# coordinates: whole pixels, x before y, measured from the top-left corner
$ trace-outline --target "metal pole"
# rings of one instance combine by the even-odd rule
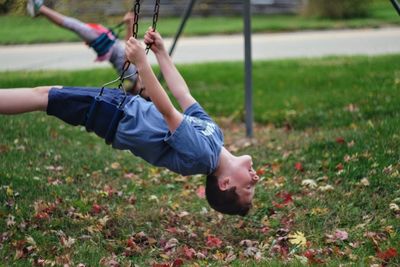
[[[244,0],[243,10],[244,20],[244,38],[245,60],[245,110],[246,132],[246,136],[250,138],[253,137],[253,115],[252,92],[252,69],[251,46],[251,9],[250,0]]]
[[[400,16],[400,6],[398,2],[396,1],[398,0],[391,0],[391,2],[398,13]]]
[[[187,6],[184,13],[181,24],[180,25],[177,32],[176,32],[172,46],[170,47],[169,54],[171,56],[175,48],[177,42],[183,30],[188,19],[189,18],[196,0],[191,0]]]
[[[175,48],[177,42],[184,28],[187,21],[190,16],[193,9],[194,3],[195,5],[196,0],[191,0],[187,6],[183,15],[181,23],[174,37],[174,39],[169,51],[169,55],[171,56]],[[160,72],[157,77],[160,82],[162,81],[162,73]]]

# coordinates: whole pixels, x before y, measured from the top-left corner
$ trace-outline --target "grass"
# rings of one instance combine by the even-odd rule
[[[399,159],[400,138],[399,131],[400,55],[373,57],[333,57],[318,59],[254,62],[255,141],[244,143],[242,119],[243,80],[241,63],[221,63],[179,66],[196,98],[223,127],[226,137],[226,146],[233,151],[252,154],[261,180],[258,186],[253,210],[249,216],[243,218],[220,215],[210,209],[205,200],[196,194],[204,183],[202,176],[183,177],[153,167],[125,152],[113,150],[92,134],[87,134],[82,127],[67,126],[56,119],[40,113],[0,117],[0,260],[0,266],[15,266],[63,264],[92,266],[109,265],[115,260],[123,266],[179,263],[183,261],[186,266],[301,266],[305,263],[322,263],[328,266],[347,264],[357,266],[376,264],[399,265],[400,220],[400,168]],[[116,76],[110,68],[75,72],[9,72],[0,74],[0,87],[20,87],[44,84],[62,84],[95,86]],[[297,245],[288,237],[297,234],[299,241]]]
[[[297,31],[306,30],[315,30],[353,28],[378,27],[392,25],[399,25],[400,21],[397,14],[391,5],[389,1],[379,1],[372,5],[370,15],[364,18],[357,18],[345,20],[334,20],[319,18],[312,18],[295,15],[283,15],[253,16],[252,21],[252,32],[256,33],[263,32]],[[44,18],[38,18],[33,21],[32,18],[25,16],[0,16],[0,34],[2,37],[0,41],[0,45],[17,44],[25,44],[55,42],[80,41],[78,37],[68,31],[59,28],[51,24]],[[189,36],[217,34],[230,34],[242,32],[243,26],[243,22],[242,17],[192,17],[188,22],[185,29],[184,35]],[[173,37],[181,21],[180,18],[163,17],[161,12],[158,26],[158,30],[165,36]],[[150,18],[141,18],[139,29],[139,36],[143,36],[143,33],[151,23]],[[118,23],[118,19],[112,18],[108,18],[101,22],[111,27]]]

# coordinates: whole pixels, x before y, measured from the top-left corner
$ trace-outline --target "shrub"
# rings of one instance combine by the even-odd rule
[[[313,16],[331,18],[335,19],[359,17],[363,17],[367,15],[369,10],[370,5],[372,1],[370,0],[337,0],[333,1],[319,0],[306,0],[305,2],[304,13],[309,16]]]
[[[9,12],[11,8],[14,1],[12,0],[0,0],[0,14],[5,14]]]

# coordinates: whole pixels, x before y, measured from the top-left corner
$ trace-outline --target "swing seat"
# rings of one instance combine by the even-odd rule
[[[108,52],[115,42],[116,41],[114,37],[114,39],[110,38],[110,34],[107,32],[103,32],[102,34],[98,36],[95,40],[90,43],[89,42],[89,46],[93,48],[96,52],[99,57],[103,56],[104,55]]]
[[[117,105],[113,103],[108,102],[101,98],[101,96],[97,96],[94,100],[87,115],[85,126],[88,132],[93,132],[99,136],[105,139],[106,144],[111,144],[113,140],[119,123],[122,118],[124,113],[122,105]]]

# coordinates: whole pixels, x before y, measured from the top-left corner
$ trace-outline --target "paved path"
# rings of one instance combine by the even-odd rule
[[[293,33],[257,34],[252,35],[252,52],[253,60],[304,57],[318,57],[328,55],[352,55],[356,54],[371,55],[394,53],[400,53],[400,28],[384,28],[378,29],[297,32]],[[63,69],[81,69],[99,67],[108,67],[109,63],[94,63],[95,53],[82,43],[64,43],[59,44],[22,45],[18,46],[0,46],[0,71],[11,70]],[[175,62],[179,64],[218,61],[243,60],[244,53],[243,48],[243,35],[232,35],[230,36],[216,36],[185,38],[180,39],[173,56]],[[155,64],[155,60],[151,53],[149,55],[151,62]],[[166,39],[166,44],[168,48],[172,39]]]

